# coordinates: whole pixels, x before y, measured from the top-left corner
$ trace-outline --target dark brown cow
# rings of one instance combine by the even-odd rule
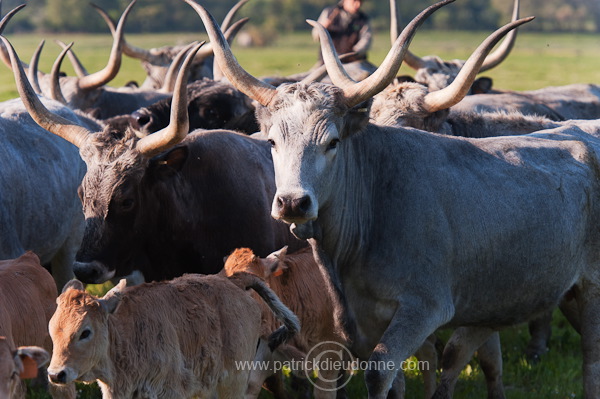
[[[86,220],[84,237],[73,268],[77,277],[88,283],[103,282],[110,278],[129,274],[133,268],[139,269],[149,281],[175,277],[187,272],[216,273],[221,267],[223,258],[237,247],[252,246],[262,257],[286,244],[298,249],[306,244],[294,238],[284,224],[270,218],[269,211],[275,188],[274,173],[268,143],[228,131],[207,131],[188,134],[185,66],[178,77],[169,126],[159,132],[140,139],[131,129],[116,131],[109,129],[94,133],[52,114],[40,103],[28,83],[14,50],[7,42],[15,69],[15,75],[22,98],[36,122],[48,130],[65,138],[80,148],[80,154],[87,165],[87,171],[79,190]],[[186,67],[194,55],[193,51],[186,58]]]

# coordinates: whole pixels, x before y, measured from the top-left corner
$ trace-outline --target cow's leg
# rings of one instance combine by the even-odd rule
[[[61,292],[64,285],[69,281],[74,278],[73,266],[77,252],[81,244],[84,228],[83,213],[80,218],[75,218],[71,229],[71,233],[60,249],[51,260],[52,274],[57,286],[59,294]]]
[[[273,356],[268,346],[268,342],[264,339],[260,339],[257,349],[257,352],[253,361],[256,362],[259,367],[250,370],[248,385],[245,396],[246,399],[253,399],[258,397],[261,391],[263,383],[269,376],[273,374],[272,365]],[[264,362],[264,364],[269,364],[268,369],[263,370],[257,362]]]
[[[505,398],[504,388],[502,378],[502,359],[501,346],[498,332],[494,332],[490,337],[477,351],[479,362],[485,377],[488,391],[488,399],[501,399]]]
[[[549,311],[535,319],[531,320],[528,325],[531,338],[525,352],[526,356],[530,362],[538,362],[541,356],[548,351],[548,345],[551,335],[551,331],[552,311]]]
[[[579,309],[577,301],[573,297],[569,296],[562,299],[562,300],[559,306],[560,310],[571,325],[580,335],[581,333],[581,323]]]
[[[449,299],[438,306],[432,305],[430,296],[427,301],[409,297],[398,300],[401,304],[374,350],[369,359],[369,367],[365,372],[365,379],[370,399],[386,399],[393,383],[395,395],[404,395],[404,376],[401,370],[402,363],[415,352],[427,338],[431,334],[441,325],[445,323],[452,317],[453,309],[448,309]],[[425,308],[424,303],[428,304],[426,314],[419,310]]]
[[[336,399],[337,393],[338,377],[343,378],[343,370],[336,366],[336,364],[341,365],[344,360],[344,353],[340,349],[337,343],[328,345],[323,343],[324,344],[319,345],[320,351],[316,353],[312,360],[313,364],[318,363],[317,365],[319,369],[318,374],[318,378],[314,385],[313,395],[315,399]],[[322,367],[318,365],[325,361],[327,367]]]
[[[432,399],[447,399],[451,398],[460,373],[472,357],[476,349],[485,343],[495,331],[489,328],[477,327],[461,327],[456,329],[446,345],[443,353],[442,364],[443,371],[440,379],[440,383]]]
[[[438,354],[435,345],[437,338],[435,334],[431,334],[425,341],[415,354],[415,356],[419,361],[424,362],[428,365],[427,369],[421,370],[423,375],[425,399],[431,398],[435,391],[437,384],[436,380],[437,360]]]
[[[583,356],[583,369],[584,391],[585,398],[600,398],[600,282],[587,280],[583,282],[577,295],[577,300],[580,311],[581,333],[581,341]]]

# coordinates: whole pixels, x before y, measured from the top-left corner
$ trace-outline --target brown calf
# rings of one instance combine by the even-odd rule
[[[271,254],[266,258],[260,258],[247,248],[236,249],[226,260],[224,270],[226,275],[233,276],[240,272],[251,273],[264,279],[267,284],[299,318],[302,325],[302,331],[287,344],[279,348],[276,354],[263,352],[263,361],[272,361],[281,356],[297,361],[297,357],[308,353],[306,365],[313,366],[315,361],[332,361],[349,360],[339,358],[341,339],[335,332],[333,314],[333,306],[327,285],[313,257],[312,250],[308,247],[287,256],[287,246],[280,250]],[[319,370],[319,378],[315,381],[314,397],[319,398],[336,398],[336,384],[339,370]],[[246,398],[257,398],[264,379],[275,372],[273,368],[267,370],[253,370]],[[267,335],[277,326],[276,321],[263,305],[263,334]]]
[[[298,329],[297,319],[281,303],[261,280],[249,274],[230,279],[215,275],[196,275],[188,274],[170,281],[156,282],[126,288],[124,279],[101,299],[84,292],[82,283],[75,280],[66,285],[58,300],[58,308],[50,323],[50,332],[55,348],[48,371],[52,382],[62,384],[74,381],[98,382],[105,398],[155,397],[180,399],[194,396],[228,398],[241,398],[246,390],[249,370],[239,367],[239,362],[254,360],[260,335],[260,307],[243,289],[254,288],[285,321],[285,327],[278,330],[277,338],[282,341]]]
[[[14,351],[16,347],[33,346],[41,347],[50,353],[52,345],[48,331],[48,323],[56,307],[57,290],[54,280],[48,271],[41,266],[38,256],[29,250],[19,258],[0,261],[0,336],[3,336],[4,354],[2,358],[4,370],[20,366],[12,360],[14,356],[6,355],[10,349]],[[75,386],[51,389],[52,398],[75,398]],[[6,371],[10,374],[0,376],[0,378],[10,378],[12,371]]]
[[[24,387],[21,383],[21,379],[32,378],[37,375],[37,369],[47,362],[50,356],[47,351],[37,346],[20,347],[16,350],[7,337],[0,336],[0,398],[5,399],[16,399],[25,397]]]

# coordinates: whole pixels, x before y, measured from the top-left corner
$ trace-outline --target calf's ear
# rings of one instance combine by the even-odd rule
[[[19,360],[22,365],[20,374],[20,378],[23,379],[35,378],[38,372],[38,368],[47,363],[50,358],[50,356],[48,352],[42,348],[34,346],[27,346],[25,347],[19,347],[15,355]]]
[[[150,167],[154,172],[158,178],[167,178],[180,171],[184,166],[189,154],[188,146],[180,146],[172,149],[153,158],[150,163]]]
[[[85,289],[84,284],[80,281],[75,279],[71,279],[64,287],[63,286],[62,293],[66,292],[69,289],[74,289],[80,291],[85,291]]]
[[[126,287],[126,279],[121,279],[119,283],[104,295],[104,297],[98,300],[98,302],[102,308],[104,310],[111,315],[115,311],[122,298],[123,291]]]

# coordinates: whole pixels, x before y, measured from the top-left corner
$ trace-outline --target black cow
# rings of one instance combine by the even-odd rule
[[[255,109],[250,99],[229,84],[205,78],[187,85],[189,125],[190,132],[196,129],[228,129],[250,134],[259,130],[254,113]],[[130,115],[124,115],[107,120],[107,123],[116,129],[122,129],[127,126],[132,127],[143,135],[153,133],[166,127],[169,123],[171,108],[171,98],[167,98],[141,109]]]
[[[270,207],[275,191],[274,172],[268,143],[229,131],[207,131],[188,134],[185,81],[188,67],[198,47],[188,55],[176,83],[170,125],[158,132],[140,139],[133,130],[118,131],[108,128],[95,133],[51,113],[40,102],[28,83],[14,50],[8,45],[20,95],[35,121],[46,129],[64,138],[79,147],[81,156],[87,165],[87,172],[79,189],[86,221],[84,236],[73,270],[78,278],[89,283],[99,283],[113,277],[128,274],[134,268],[140,270],[148,280],[166,279],[188,272],[213,273],[222,268],[222,259],[238,246],[252,247],[258,255],[263,256],[287,244],[297,248],[306,245],[292,236],[285,224],[273,220],[270,216]]]

